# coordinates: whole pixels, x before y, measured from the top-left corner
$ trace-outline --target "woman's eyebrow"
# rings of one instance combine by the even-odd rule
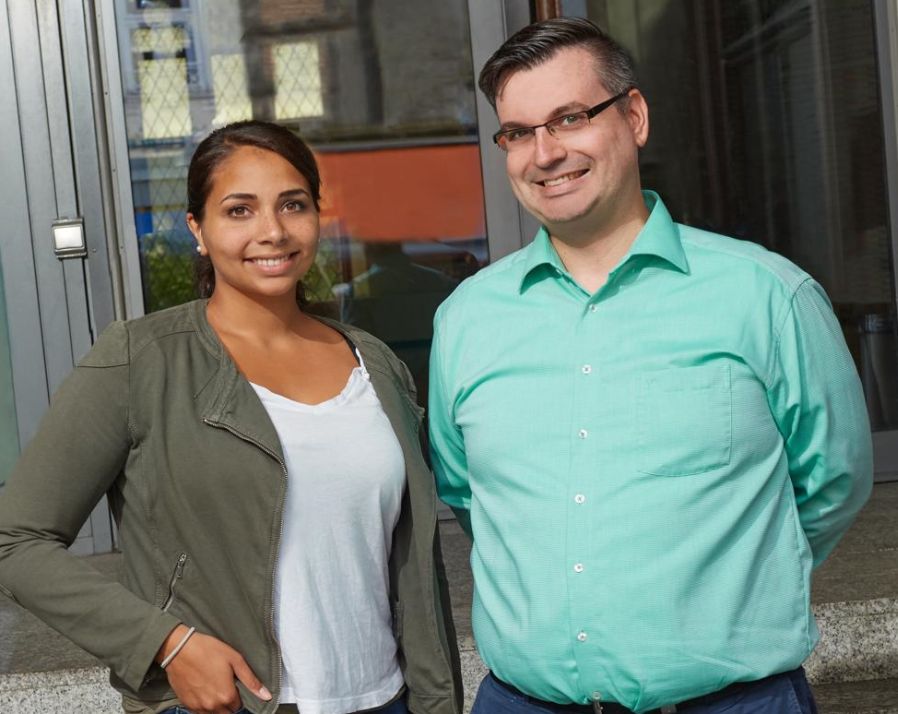
[[[246,193],[232,193],[227,195],[221,199],[220,203],[223,203],[228,200],[232,199],[243,200],[254,200],[258,197],[254,194]]]
[[[283,191],[279,194],[279,198],[282,198],[290,196],[303,195],[309,196],[309,192],[302,188],[296,188]]]
[[[257,195],[249,193],[234,192],[223,197],[219,203],[223,203],[228,200],[257,200]],[[303,195],[309,196],[309,192],[300,187],[286,190],[279,193],[278,197],[282,198],[290,196]]]

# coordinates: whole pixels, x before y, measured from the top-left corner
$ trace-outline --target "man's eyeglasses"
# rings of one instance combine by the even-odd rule
[[[575,132],[588,126],[591,119],[621,99],[627,96],[632,89],[632,87],[586,110],[565,114],[538,125],[522,127],[516,127],[496,132],[493,136],[493,140],[500,149],[507,151],[528,145],[534,139],[537,128],[544,127],[554,137]]]

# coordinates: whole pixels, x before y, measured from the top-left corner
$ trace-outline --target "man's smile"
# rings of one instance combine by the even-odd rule
[[[549,188],[562,185],[569,182],[580,178],[588,173],[589,169],[583,169],[564,174],[559,176],[536,181],[536,183],[544,187]]]

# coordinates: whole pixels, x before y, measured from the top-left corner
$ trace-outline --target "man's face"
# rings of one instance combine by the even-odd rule
[[[587,126],[575,132],[552,136],[545,127],[537,129],[534,137],[523,146],[514,146],[508,150],[506,167],[513,191],[522,205],[554,233],[559,230],[567,234],[579,231],[592,233],[613,227],[614,218],[630,208],[624,205],[640,199],[637,150],[645,144],[648,134],[648,115],[644,100],[637,90],[632,90],[623,113],[616,104],[592,118]],[[497,97],[497,113],[502,129],[537,125],[566,114],[586,110],[611,97],[600,81],[592,55],[584,48],[561,49],[549,60],[529,70],[517,71],[506,80]]]

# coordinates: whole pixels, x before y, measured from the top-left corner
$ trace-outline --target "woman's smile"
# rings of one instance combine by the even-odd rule
[[[279,275],[292,269],[296,259],[299,255],[299,251],[272,256],[264,256],[247,258],[246,261],[266,274],[273,275]]]

